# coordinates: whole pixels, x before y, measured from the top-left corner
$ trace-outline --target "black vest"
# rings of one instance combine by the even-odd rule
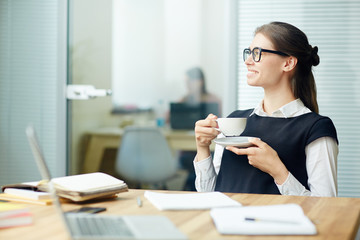
[[[322,116],[312,112],[295,117],[287,118],[261,117],[255,114],[248,116],[254,111],[252,109],[241,111],[235,111],[227,117],[247,117],[247,124],[242,136],[258,137],[265,142],[275,150],[282,161],[292,175],[309,190],[308,182],[308,177],[306,169],[306,162],[305,149],[306,145],[319,138],[327,136],[334,138],[337,142],[337,137],[336,130],[330,118]],[[280,194],[273,178],[268,174],[250,165],[246,155],[237,155],[230,151],[224,149],[219,173],[216,182],[215,191],[241,193]]]

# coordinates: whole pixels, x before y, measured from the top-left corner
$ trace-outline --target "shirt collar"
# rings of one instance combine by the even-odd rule
[[[299,99],[296,99],[285,105],[281,107],[270,115],[266,113],[263,109],[263,100],[259,103],[250,116],[254,114],[261,116],[281,117],[286,118],[297,116],[304,113],[310,112],[310,110],[304,106],[303,102]]]

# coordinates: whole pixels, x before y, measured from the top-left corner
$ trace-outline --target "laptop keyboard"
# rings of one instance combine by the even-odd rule
[[[72,232],[75,236],[105,236],[110,237],[108,236],[127,237],[133,237],[133,235],[129,228],[125,222],[121,217],[103,216],[87,214],[74,214],[68,215],[67,213],[66,217]]]

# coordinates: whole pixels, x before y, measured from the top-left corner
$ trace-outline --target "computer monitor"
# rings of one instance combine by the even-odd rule
[[[196,121],[201,119],[205,119],[210,113],[214,114],[218,116],[219,114],[219,107],[218,103],[207,103],[202,103],[195,104],[183,103],[170,103],[170,125],[172,129],[193,130],[195,126]]]

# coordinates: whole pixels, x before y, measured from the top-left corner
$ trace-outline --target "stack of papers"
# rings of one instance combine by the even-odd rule
[[[54,178],[51,180],[58,196],[77,202],[107,197],[111,197],[118,193],[128,191],[127,184],[123,181],[104,173],[96,172],[97,173],[92,173],[76,175]],[[47,192],[48,188],[47,183],[43,181],[31,182],[15,184],[6,185],[2,187],[3,191],[7,192],[6,188],[12,188],[25,189],[35,191],[42,191]],[[27,192],[17,191],[17,198],[21,193],[23,199],[30,198],[30,195],[40,197],[39,194],[31,194]],[[5,197],[0,195],[0,199],[12,196],[16,197],[13,190],[12,193],[4,193]],[[46,201],[41,199],[36,200],[40,202]]]
[[[97,173],[92,173],[69,176],[54,178],[51,180],[56,190],[57,195],[77,202],[80,201],[84,201],[92,199],[114,196],[116,194],[121,192],[128,191],[127,184],[123,181],[104,173],[96,172]],[[41,184],[38,188],[47,190],[46,184],[43,189]]]
[[[241,206],[241,204],[222,193],[218,192],[194,193],[161,193],[149,191],[145,191],[144,195],[154,206],[160,210],[192,210],[209,209],[217,207]]]
[[[47,205],[52,204],[52,200],[50,196],[50,193],[39,191],[38,187],[39,183],[38,181],[36,182],[28,182],[13,184],[9,184],[1,187],[4,193],[0,193],[0,200],[12,201],[15,202],[28,203],[40,205]]]
[[[213,220],[219,233],[223,234],[256,235],[313,235],[317,233],[316,227],[304,213],[301,207],[296,204],[284,204],[280,205],[258,206],[239,207],[221,208],[212,209],[210,213]]]

